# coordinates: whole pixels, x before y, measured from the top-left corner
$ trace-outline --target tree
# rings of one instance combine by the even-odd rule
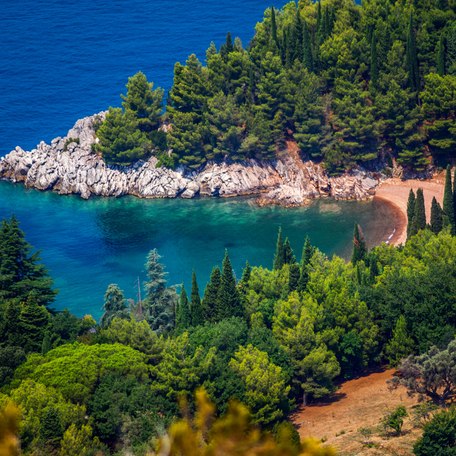
[[[420,81],[418,59],[417,55],[416,42],[416,34],[415,30],[413,12],[410,13],[407,35],[407,65],[409,81],[409,85],[411,89],[415,92],[419,90],[420,86]]]
[[[361,260],[365,260],[367,253],[367,248],[363,233],[359,224],[355,224],[353,239],[353,247],[352,260],[351,260],[354,265]]]
[[[415,233],[426,228],[426,221],[425,206],[423,190],[419,188],[416,193],[415,206],[415,210],[414,214],[412,231]]]
[[[405,406],[398,406],[395,410],[389,413],[383,418],[382,422],[385,428],[386,429],[390,429],[389,428],[393,430],[397,436],[401,434],[402,426],[403,426],[404,418],[408,415]]]
[[[192,276],[191,302],[190,306],[191,312],[191,322],[192,326],[196,326],[200,325],[204,323],[204,319],[202,306],[195,271],[193,271]]]
[[[245,387],[245,392],[244,394],[245,402],[252,412],[252,418],[253,422],[261,425],[269,425],[280,420],[284,415],[288,406],[287,399],[290,387],[286,385],[282,369],[274,364],[270,361],[267,353],[261,351],[250,344],[245,347],[240,347],[229,363],[230,368],[234,370],[243,380]]]
[[[301,267],[300,276],[298,284],[298,291],[305,291],[307,284],[309,276],[308,267],[311,259],[316,249],[311,245],[310,240],[308,236],[306,236],[302,252],[300,266]]]
[[[125,297],[122,291],[117,284],[110,284],[105,292],[103,309],[104,311],[100,321],[100,326],[103,328],[107,328],[112,320],[112,319],[116,317],[121,318],[128,318],[128,314]]]
[[[456,234],[456,222],[455,218],[454,209],[453,190],[451,178],[451,167],[449,164],[446,169],[445,181],[443,203],[443,211],[446,218],[450,227],[452,234]]]
[[[413,339],[409,336],[409,332],[407,328],[407,324],[404,316],[402,314],[397,321],[390,341],[385,345],[385,354],[387,355],[390,365],[397,366],[401,360],[405,358],[413,352],[415,346]]]
[[[283,228],[279,227],[276,245],[276,249],[274,257],[273,266],[273,270],[277,270],[281,269],[284,264],[284,253],[285,255],[284,248],[284,242],[282,238],[282,229]]]
[[[415,211],[415,194],[413,190],[414,189],[410,189],[407,205],[407,239],[411,237],[412,235],[417,233],[413,233],[413,222]]]
[[[312,45],[310,32],[307,24],[304,20],[303,29],[303,62],[308,71],[312,72],[314,69],[314,62],[312,50]]]
[[[169,331],[174,327],[175,321],[175,310],[178,298],[174,287],[167,287],[166,274],[164,267],[160,262],[161,257],[155,248],[149,252],[145,266],[148,280],[145,282],[146,294],[144,305],[145,317],[153,329],[161,333]]]
[[[446,61],[445,37],[444,33],[441,33],[438,45],[437,56],[437,62],[436,66],[437,70],[437,74],[440,76],[444,76],[446,72],[446,64],[445,59]]]
[[[191,326],[191,316],[189,303],[186,291],[184,286],[182,286],[179,302],[176,313],[176,329],[179,331],[183,330]]]
[[[205,289],[204,296],[203,295],[202,305],[204,320],[210,322],[215,322],[217,317],[216,309],[220,286],[221,284],[221,273],[220,268],[217,266],[213,268],[211,274],[210,279]]]
[[[42,344],[50,318],[50,314],[44,306],[38,304],[37,300],[34,293],[31,293],[25,303],[21,303],[19,318],[19,326],[21,330],[22,345],[27,352],[37,352],[41,351]]]
[[[64,433],[59,454],[59,456],[96,456],[103,447],[97,437],[93,437],[93,429],[88,425],[83,425],[80,427],[75,426],[73,423]]]
[[[10,220],[3,220],[0,229],[0,298],[7,299],[16,299],[19,301],[26,301],[32,291],[35,295],[35,299],[38,305],[49,306],[53,301],[57,293],[52,288],[53,282],[44,266],[40,262],[39,252],[31,253],[32,247],[26,240],[24,233],[20,228],[18,220],[13,215]]]
[[[393,377],[390,384],[392,388],[403,385],[407,388],[410,395],[417,395],[422,399],[426,397],[430,399],[435,403],[439,405],[444,405],[456,396],[456,340],[452,340],[448,345],[446,349],[441,350],[434,346],[427,353],[417,356],[410,356],[400,364],[397,375]]]
[[[433,197],[431,208],[430,228],[433,233],[438,234],[443,228],[443,212],[441,207],[437,201],[435,197]]]
[[[434,415],[431,421],[424,426],[424,431],[422,437],[418,440],[413,449],[416,456],[426,456],[431,454],[437,456],[452,456],[456,447],[456,408],[453,407],[447,410],[444,410]]]
[[[377,41],[375,29],[372,34],[371,43],[371,54],[370,69],[371,85],[373,89],[377,89],[378,79],[378,66],[377,45]]]
[[[299,264],[295,262],[295,263],[290,264],[289,271],[289,278],[288,291],[290,292],[294,291],[298,289],[301,275]]]
[[[222,268],[220,282],[220,287],[218,292],[216,308],[216,321],[232,316],[243,316],[243,310],[241,300],[238,291],[236,287],[236,283],[233,271],[227,249],[222,263]]]

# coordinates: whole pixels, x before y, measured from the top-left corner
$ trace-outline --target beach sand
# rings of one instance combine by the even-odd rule
[[[444,173],[435,176],[429,180],[408,180],[404,181],[396,178],[387,180],[380,184],[376,191],[375,198],[385,201],[395,209],[394,226],[392,229],[392,235],[388,242],[394,245],[399,245],[405,243],[406,239],[407,221],[407,204],[410,188],[415,191],[419,188],[423,189],[426,211],[427,220],[429,221],[432,200],[434,196],[442,206],[443,199],[444,183]]]

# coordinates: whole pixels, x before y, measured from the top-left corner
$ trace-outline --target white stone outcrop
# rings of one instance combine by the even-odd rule
[[[197,196],[213,196],[228,197],[244,195],[256,195],[260,204],[279,204],[290,206],[306,204],[310,200],[324,196],[329,196],[339,199],[367,199],[373,194],[379,181],[360,169],[335,178],[329,178],[321,166],[310,161],[302,162],[295,146],[287,148],[275,162],[260,162],[253,160],[237,163],[209,163],[197,172],[186,173],[184,169],[172,170],[157,166],[157,158],[151,157],[147,162],[139,162],[130,167],[109,167],[101,157],[91,149],[96,140],[93,123],[104,118],[105,112],[95,115],[78,120],[65,137],[54,139],[49,145],[43,142],[29,153],[18,147],[0,160],[0,178],[16,182],[22,182],[28,187],[43,190],[50,190],[63,194],[78,194],[85,199],[93,195],[116,197],[129,194],[144,198],[193,198]]]

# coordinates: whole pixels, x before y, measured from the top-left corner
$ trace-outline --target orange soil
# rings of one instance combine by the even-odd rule
[[[334,446],[341,451],[352,450],[360,446],[353,454],[364,454],[362,445],[358,442],[364,439],[358,431],[362,428],[370,428],[378,426],[384,415],[399,405],[411,406],[417,403],[416,399],[409,397],[404,386],[389,392],[386,381],[392,377],[394,369],[390,369],[382,372],[378,372],[343,383],[332,400],[300,408],[292,417],[292,420],[297,427],[301,437],[311,436],[321,439]]]

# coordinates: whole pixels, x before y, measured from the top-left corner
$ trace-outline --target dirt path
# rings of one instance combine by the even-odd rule
[[[425,202],[427,218],[429,222],[432,198],[435,197],[441,205],[443,201],[444,179],[444,174],[441,174],[430,180],[411,180],[403,181],[399,179],[389,179],[381,184],[376,191],[375,198],[383,199],[398,209],[398,214],[396,222],[396,230],[393,237],[390,241],[392,244],[397,245],[404,243],[406,239],[407,219],[407,203],[410,189],[414,189],[415,193],[418,188],[422,188],[424,196]]]
[[[337,392],[334,401],[316,404],[300,409],[291,419],[297,425],[301,437],[312,436],[321,439],[334,446],[343,454],[392,454],[386,451],[385,443],[381,445],[383,453],[378,453],[370,451],[366,452],[362,442],[365,440],[359,430],[368,428],[373,429],[377,427],[385,414],[399,405],[411,406],[416,404],[416,400],[408,397],[406,390],[402,387],[392,392],[388,390],[386,381],[392,377],[394,370],[390,369],[382,372],[375,373],[356,379],[344,383]],[[410,454],[412,453],[398,451],[396,447],[397,454]]]

